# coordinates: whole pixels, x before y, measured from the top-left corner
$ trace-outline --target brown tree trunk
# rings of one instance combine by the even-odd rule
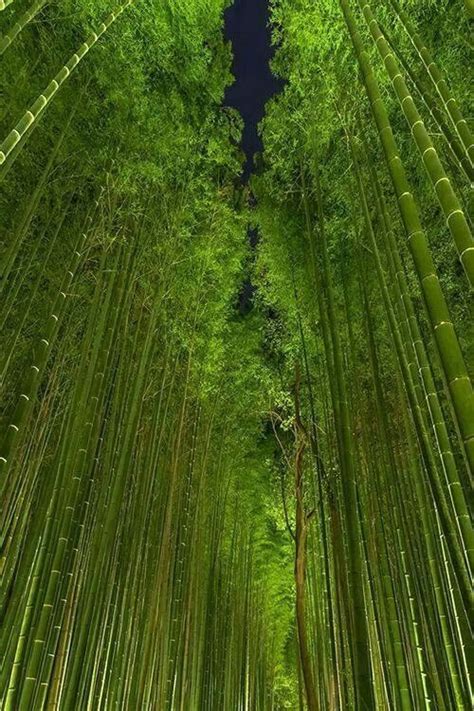
[[[296,611],[297,626],[301,666],[306,696],[308,711],[319,711],[318,703],[306,628],[305,603],[306,562],[306,547],[309,521],[312,514],[307,515],[304,506],[304,494],[303,490],[304,482],[304,454],[306,446],[306,433],[301,421],[299,401],[299,369],[296,373],[295,400],[296,428],[295,486],[296,510],[295,555]]]
[[[310,653],[308,644],[305,614],[305,591],[307,526],[306,517],[303,510],[303,520],[300,526],[297,519],[296,534],[296,550],[295,571],[296,593],[296,615],[301,665],[306,695],[307,703],[309,711],[318,711],[318,705]]]

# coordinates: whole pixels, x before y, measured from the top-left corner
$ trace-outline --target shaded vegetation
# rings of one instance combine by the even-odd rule
[[[241,184],[240,116],[222,105],[231,77],[231,48],[223,41],[224,0],[134,0],[115,5],[101,0],[0,0],[0,322],[1,632],[0,704],[2,709],[174,709],[182,711],[318,709],[468,709],[472,700],[472,471],[474,460],[474,404],[472,392],[474,243],[472,236],[473,141],[470,126],[471,2],[410,0],[273,0],[271,8],[276,53],[272,71],[285,81],[283,93],[269,103],[261,128],[264,148],[249,189]],[[255,290],[252,309],[239,310],[239,293],[250,278]],[[248,245],[248,225],[259,231],[258,244]]]

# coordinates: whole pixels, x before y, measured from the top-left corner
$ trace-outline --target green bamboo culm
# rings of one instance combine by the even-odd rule
[[[467,276],[471,289],[474,289],[474,240],[464,212],[441,162],[435,147],[420,115],[400,70],[397,60],[379,26],[369,3],[364,0],[358,0],[360,7],[376,46],[379,52],[410,128],[413,137],[433,186],[446,219],[447,225],[453,237],[459,257]],[[456,127],[459,128],[459,120]]]
[[[18,436],[23,434],[22,429],[25,425],[34,402],[35,396],[40,384],[43,371],[57,335],[63,313],[72,282],[84,256],[84,250],[88,235],[83,235],[75,249],[69,265],[52,308],[48,323],[43,336],[40,340],[35,355],[34,361],[29,367],[24,379],[24,385],[8,425],[7,432],[0,446],[0,486],[2,490],[6,483],[6,474]]]
[[[474,163],[474,139],[467,122],[463,116],[457,102],[433,56],[414,26],[407,12],[402,8],[397,0],[388,0],[405,29],[423,64],[425,69],[441,99],[444,107],[452,122],[459,136],[472,167]],[[474,6],[472,0],[464,0],[468,13],[472,18]]]
[[[45,109],[46,109],[61,86],[69,77],[90,50],[113,24],[118,17],[132,4],[135,0],[126,0],[123,4],[119,5],[117,9],[108,15],[95,32],[91,33],[85,41],[56,75],[43,92],[35,101],[0,145],[0,169],[20,141],[25,141]]]
[[[14,24],[0,39],[0,56],[4,53],[16,38],[25,28],[38,14],[46,4],[47,0],[35,0],[35,1]]]
[[[419,373],[420,374],[431,426],[434,431],[439,453],[442,461],[446,487],[459,530],[460,536],[470,576],[474,566],[474,533],[471,523],[468,506],[469,492],[462,481],[456,459],[453,453],[453,446],[435,382],[433,371],[410,294],[407,280],[395,239],[394,230],[377,177],[372,168],[371,175],[378,208],[381,214],[382,232],[385,238],[393,280],[397,288],[397,294],[407,328],[402,327],[405,342],[417,360],[410,369],[414,374],[412,379],[416,382]]]
[[[7,8],[13,1],[14,0],[0,0],[0,11],[1,11]]]
[[[427,151],[422,166],[415,137],[425,151],[418,115],[407,126],[408,87],[467,217],[472,170],[464,142],[431,72],[396,12],[398,1],[433,46],[433,55],[463,108],[468,94],[468,24],[463,4],[438,0],[324,0],[271,0],[267,18],[258,10],[260,32],[273,41],[275,55],[266,77],[276,70],[281,91],[263,107],[260,85],[251,95],[261,111],[261,154],[248,181],[242,153],[249,127],[227,104],[242,35],[230,49],[228,39],[240,17],[239,3],[220,0],[127,3],[123,0],[19,0],[0,15],[0,133],[7,134],[28,105],[34,107],[9,136],[0,171],[0,704],[2,711],[148,710],[171,711],[393,710],[470,708],[473,693],[472,578],[474,543],[472,520],[472,309],[463,266],[446,223],[447,199]],[[255,49],[253,35],[244,41],[245,56]],[[34,98],[72,55],[38,101]],[[66,81],[87,53],[78,75]]]
[[[388,169],[398,201],[398,206],[406,232],[409,246],[423,294],[427,312],[430,320],[450,394],[452,403],[461,434],[464,447],[471,469],[474,469],[474,396],[471,383],[448,307],[436,272],[426,237],[424,233],[415,200],[408,182],[392,131],[386,108],[370,63],[369,55],[365,49],[352,12],[347,0],[339,0],[352,41],[383,149]]]
[[[454,168],[463,172],[470,184],[474,181],[474,166],[468,156],[459,138],[453,133],[453,129],[449,125],[445,113],[441,110],[435,97],[426,85],[414,71],[400,53],[393,39],[389,34],[386,28],[381,28],[385,36],[411,83],[416,88],[417,92],[421,99],[425,104],[434,122],[444,139],[449,152],[451,155],[451,160]]]
[[[456,533],[452,524],[447,502],[447,493],[441,482],[437,464],[432,448],[432,444],[427,431],[427,420],[424,414],[424,395],[418,385],[418,378],[413,377],[402,343],[401,330],[398,326],[386,283],[375,236],[370,219],[366,196],[358,163],[358,159],[352,136],[349,137],[358,185],[361,195],[361,203],[367,229],[375,259],[376,269],[380,281],[383,300],[387,313],[387,318],[393,337],[402,375],[413,416],[422,454],[433,494],[440,511],[444,512],[446,527],[445,535],[449,538],[451,551],[457,559],[457,569],[463,587],[464,597],[468,608],[470,597],[470,581],[469,568],[463,558],[464,553],[472,566],[472,528],[470,532],[465,520],[467,513],[466,503],[462,508],[461,502],[457,502],[459,511],[457,517],[463,527],[461,531],[465,534],[467,540],[463,541],[463,553],[458,545]],[[459,494],[460,484],[458,475],[453,472],[452,466],[448,470],[452,479],[446,488],[453,495]],[[442,413],[437,410],[436,415],[441,418]],[[429,390],[432,400],[434,394]],[[446,440],[442,439],[444,446],[446,446]],[[428,367],[426,361],[423,367]],[[448,459],[450,465],[452,460]]]
[[[327,304],[338,402],[338,425],[340,429],[340,455],[343,478],[342,492],[346,519],[349,556],[348,568],[349,590],[353,598],[353,610],[350,620],[353,627],[353,660],[356,683],[356,704],[368,709],[375,708],[369,648],[368,628],[363,612],[364,584],[362,552],[360,538],[360,522],[357,509],[357,469],[348,398],[344,372],[343,357],[335,306],[335,299],[328,255],[322,196],[319,175],[319,166],[315,164],[312,173],[316,203],[317,229],[313,237],[319,244],[319,260],[322,282]]]
[[[434,492],[439,491],[438,475],[430,441],[427,435],[421,409],[403,348],[402,341],[389,294],[381,262],[377,243],[370,219],[368,207],[355,148],[352,138],[350,137],[351,148],[366,226],[370,239],[373,253],[375,257],[376,268],[381,287],[382,296],[400,364],[402,374],[420,442],[420,448],[423,454],[428,472],[428,476],[433,480],[432,488]],[[457,665],[452,651],[455,646],[450,629],[446,623],[446,602],[442,594],[437,593],[437,601],[444,642],[449,653],[449,662],[451,679],[457,704],[464,704],[466,700],[463,693],[458,677]],[[434,544],[424,503],[425,497],[422,480],[417,480],[416,485],[418,495],[422,508],[422,512],[429,556],[432,563],[431,570],[433,578],[433,585],[437,592],[441,587],[441,578],[438,568],[434,563]],[[470,598],[470,587],[468,578],[466,597],[468,607]],[[451,536],[451,550],[456,545],[455,536]],[[443,500],[439,494],[434,498]]]

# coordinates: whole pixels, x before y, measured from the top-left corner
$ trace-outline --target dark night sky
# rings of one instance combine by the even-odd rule
[[[262,150],[262,143],[257,130],[257,125],[264,115],[265,103],[282,88],[282,83],[271,74],[269,63],[273,53],[271,46],[271,31],[268,25],[268,0],[234,0],[233,5],[226,11],[225,22],[225,37],[232,42],[234,57],[232,69],[236,82],[226,90],[225,104],[237,109],[242,116],[245,124],[242,139],[242,148],[247,158],[242,179],[246,183],[252,171],[254,154]]]

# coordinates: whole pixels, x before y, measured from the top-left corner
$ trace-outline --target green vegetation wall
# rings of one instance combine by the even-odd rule
[[[471,520],[474,425],[472,386],[474,246],[471,235],[473,166],[469,67],[472,63],[469,2],[432,1],[274,0],[271,7],[276,54],[272,70],[286,81],[284,92],[270,103],[261,128],[265,147],[249,189],[241,186],[240,117],[221,105],[231,79],[231,48],[223,41],[224,0],[96,1],[0,0],[0,484],[1,488],[0,701],[1,709],[164,709],[186,711],[469,708],[472,699],[471,582],[473,543]],[[250,278],[257,291],[246,315],[238,309],[241,287]],[[248,224],[259,229],[258,247],[248,245]]]

